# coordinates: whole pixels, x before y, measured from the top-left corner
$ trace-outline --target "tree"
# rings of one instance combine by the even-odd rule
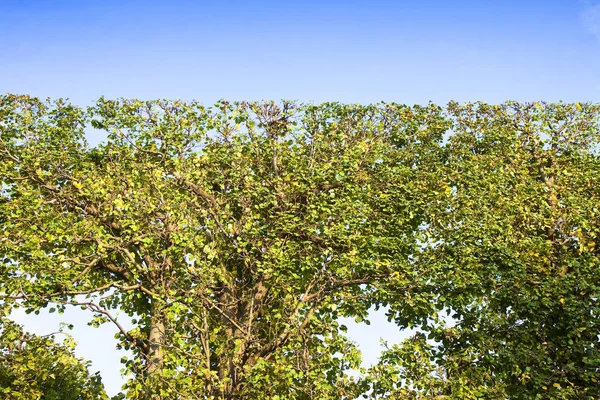
[[[439,308],[446,310],[453,320],[432,320],[424,329],[430,340],[411,340],[387,352],[378,374],[395,373],[404,378],[401,388],[420,388],[413,393],[429,398],[436,396],[443,398],[594,399],[600,395],[600,347],[598,314],[600,286],[598,241],[598,208],[600,193],[597,178],[600,171],[598,122],[600,107],[588,104],[507,103],[501,106],[478,103],[460,106],[454,102],[447,109],[453,132],[444,148],[441,184],[449,189],[440,193],[436,207],[430,209],[426,231],[428,242],[418,259],[424,271],[432,273],[429,279]],[[379,383],[383,393],[393,393],[397,391]],[[420,354],[413,363],[405,354]]]
[[[5,309],[80,306],[94,314],[91,324],[114,323],[119,347],[132,351],[123,361],[133,376],[122,395],[132,399],[193,398],[355,399],[361,394],[375,398],[593,399],[600,395],[598,302],[600,285],[598,248],[599,106],[584,104],[508,103],[413,107],[391,104],[368,105],[220,102],[212,108],[179,101],[100,100],[85,111],[64,101],[44,102],[25,96],[0,97],[0,252],[3,264],[0,293]],[[346,372],[359,367],[360,353],[345,336],[340,316],[365,320],[371,307],[389,307],[389,318],[402,327],[419,327],[420,333],[385,350],[380,363],[356,380]],[[92,149],[86,144],[83,132],[91,126],[108,134],[107,141]],[[127,331],[115,316],[117,310],[131,317],[134,328]]]
[[[94,313],[93,325],[112,321],[118,329],[119,346],[132,351],[132,357],[123,361],[134,377],[127,385],[128,398],[355,398],[361,389],[345,372],[359,366],[360,356],[337,321],[339,315],[365,319],[370,306],[383,303],[376,290],[381,280],[396,279],[396,299],[407,297],[421,286],[409,259],[418,244],[414,234],[423,221],[423,187],[417,180],[421,156],[442,139],[444,128],[436,106],[411,108],[397,105],[353,106],[334,103],[300,106],[290,103],[219,103],[211,109],[196,103],[100,99],[97,105],[85,111],[64,101],[43,102],[29,96],[0,97],[2,195],[0,199],[0,252],[5,260],[0,290],[6,304],[28,308],[80,306]],[[83,133],[89,124],[108,133],[108,141],[95,148],[88,148]],[[128,314],[136,328],[126,331],[113,314],[115,309]],[[426,318],[429,306],[410,311],[418,318]]]
[[[1,322],[0,343],[0,392],[4,398],[15,400],[89,400],[108,399],[105,393],[98,373],[91,375],[88,370],[89,363],[75,357],[72,352],[74,343],[70,338],[66,338],[63,345],[55,343],[52,336],[38,336],[29,334],[23,331],[21,327],[13,322],[3,318]]]

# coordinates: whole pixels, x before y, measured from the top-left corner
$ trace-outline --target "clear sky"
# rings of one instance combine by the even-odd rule
[[[67,97],[79,105],[89,105],[100,96],[119,97],[193,99],[209,103],[221,98],[233,100],[288,99],[317,102],[332,101],[367,103],[385,100],[410,104],[415,103],[480,100],[499,103],[506,100],[593,101],[600,100],[600,1],[557,0],[453,1],[323,1],[128,1],[0,0],[0,91],[44,97]],[[95,369],[101,369],[110,393],[115,393],[120,385],[119,364],[110,326],[99,332],[83,328],[75,331],[79,354],[93,360]],[[378,354],[380,336],[394,343],[402,336],[380,316],[374,316],[371,327],[352,327],[350,333],[372,362]],[[31,329],[44,334],[56,328],[56,320],[49,317],[35,320],[18,316]],[[82,313],[69,313],[71,321],[82,321]]]

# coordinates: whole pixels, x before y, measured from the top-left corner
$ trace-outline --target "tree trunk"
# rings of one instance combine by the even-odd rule
[[[148,342],[147,359],[145,375],[151,380],[161,373],[163,366],[164,359],[163,348],[165,341],[165,328],[163,315],[153,306]],[[150,400],[156,400],[160,399],[159,395],[155,393],[151,393],[147,398]],[[153,388],[155,385],[151,385]]]

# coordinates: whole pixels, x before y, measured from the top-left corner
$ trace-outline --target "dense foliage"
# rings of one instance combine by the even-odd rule
[[[596,399],[600,394],[600,324],[599,320],[600,270],[598,207],[600,203],[598,107],[587,104],[526,104],[508,103],[500,106],[481,104],[450,104],[447,115],[453,121],[452,133],[444,147],[439,183],[448,189],[430,211],[425,232],[428,244],[421,254],[420,263],[430,276],[438,307],[452,317],[433,322],[426,329],[427,337],[420,335],[385,353],[379,375],[396,374],[405,379],[404,385],[379,384],[381,393],[399,392],[402,397],[496,399]]]
[[[354,399],[362,394],[376,398],[596,398],[599,394],[597,233],[598,229],[598,107],[587,104],[451,104],[446,108],[430,106],[267,103],[218,103],[213,107],[177,101],[101,100],[85,110],[63,101],[45,102],[25,96],[0,96],[0,254],[3,259],[0,292],[5,309],[80,306],[94,314],[92,324],[114,323],[119,347],[132,351],[123,361],[133,377],[123,390],[127,398],[207,398]],[[343,316],[366,320],[370,308],[385,306],[399,327],[418,326],[422,333],[385,351],[380,363],[356,378],[361,356],[338,320]],[[96,148],[86,145],[85,129],[104,131],[108,139]],[[115,316],[116,309],[131,317],[135,329],[126,330]]]

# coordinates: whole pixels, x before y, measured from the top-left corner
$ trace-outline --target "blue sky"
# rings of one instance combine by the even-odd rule
[[[0,0],[0,90],[54,97],[63,96],[85,105],[98,97],[181,98],[212,102],[217,99],[295,99],[305,101],[377,102],[382,100],[410,103],[480,100],[495,102],[507,100],[595,100],[600,93],[600,29],[592,26],[600,21],[600,11],[591,23],[582,16],[588,10],[594,10],[594,4],[574,0],[482,1],[242,1],[213,2],[191,1],[62,1]]]
[[[0,0],[0,91],[44,97],[67,97],[79,105],[89,105],[101,95],[108,97],[194,99],[209,103],[224,97],[231,100],[290,99],[310,102],[333,101],[366,103],[388,101],[411,104],[432,101],[445,104],[448,100],[501,102],[506,100],[593,101],[600,100],[600,1],[553,0],[503,1],[231,1],[64,1]],[[110,393],[115,393],[120,385],[118,354],[114,350],[111,327],[96,331],[81,326],[74,333],[80,344],[77,353],[93,360],[95,369],[101,369]],[[380,315],[374,315],[371,327],[352,327],[350,333],[364,351],[368,362],[377,358],[380,337],[396,343],[402,335]],[[57,328],[57,319],[48,315],[34,321],[19,314],[16,318],[38,333],[47,333]],[[74,311],[65,316],[73,323],[85,319],[84,314]]]

